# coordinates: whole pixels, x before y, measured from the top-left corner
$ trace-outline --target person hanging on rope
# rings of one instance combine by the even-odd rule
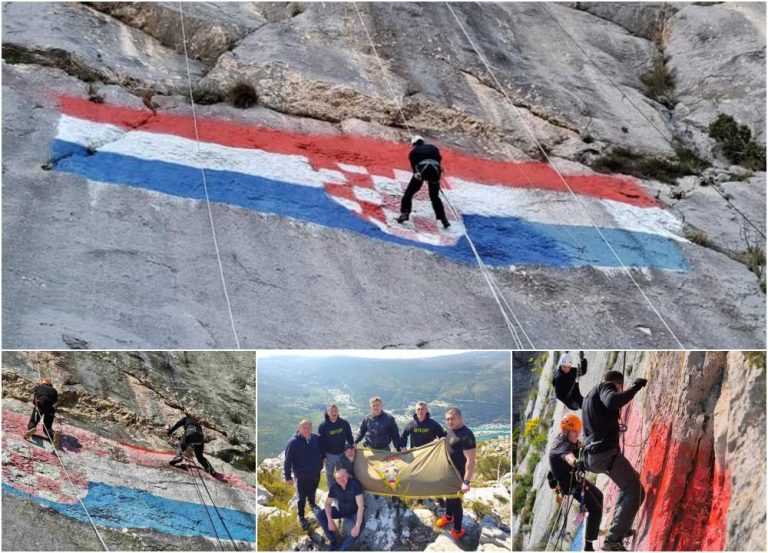
[[[583,397],[580,392],[578,379],[586,373],[587,367],[587,361],[584,356],[584,352],[579,352],[580,359],[578,367],[574,367],[570,353],[567,351],[561,355],[558,365],[553,374],[552,383],[557,399],[564,403],[568,409],[575,410],[582,408]]]
[[[413,173],[412,177],[401,200],[401,215],[396,219],[398,223],[403,223],[409,219],[412,208],[412,198],[422,187],[424,180],[427,180],[430,200],[436,217],[442,224],[444,228],[449,228],[450,224],[446,216],[443,204],[440,198],[440,181],[443,170],[441,164],[442,159],[439,149],[434,145],[425,143],[421,136],[416,135],[411,138],[412,148],[409,155],[409,160]]]
[[[53,443],[54,447],[58,448],[60,441],[60,434],[54,432],[53,427],[56,411],[55,406],[58,400],[58,392],[53,386],[50,378],[43,378],[40,383],[33,389],[33,409],[28,423],[27,430],[24,434],[24,439],[29,440],[34,434],[38,424],[42,417],[45,435],[44,437]]]
[[[470,491],[470,482],[473,476],[476,462],[476,440],[473,433],[464,423],[461,411],[455,407],[451,407],[446,411],[445,420],[449,429],[446,438],[449,456],[454,466],[458,471],[463,481],[460,490],[463,495]],[[453,522],[453,528],[450,532],[451,537],[459,542],[467,532],[462,528],[463,516],[462,498],[455,497],[446,499],[446,513],[435,521],[437,527],[441,528]]]
[[[312,511],[316,513],[316,493],[319,483],[325,455],[320,444],[320,437],[312,432],[312,422],[304,418],[299,424],[297,432],[288,442],[285,448],[284,475],[286,483],[295,484],[298,496],[297,511],[299,522],[303,529],[308,529],[309,525],[305,517],[305,506],[308,501]]]
[[[585,463],[587,470],[599,474],[606,474],[618,487],[620,491],[611,524],[601,549],[608,551],[625,551],[623,540],[632,534],[632,523],[646,495],[638,474],[620,450],[620,433],[626,430],[620,422],[620,411],[647,383],[647,379],[637,378],[628,390],[623,391],[624,375],[620,372],[611,370],[605,374],[601,383],[590,391],[584,399],[582,409],[585,438]]]
[[[598,537],[602,517],[603,495],[599,489],[586,480],[579,480],[576,476],[579,472],[576,468],[581,468],[580,472],[583,477],[583,467],[577,467],[580,447],[579,436],[583,424],[576,414],[567,414],[561,419],[560,426],[561,432],[554,439],[549,450],[549,459],[550,469],[556,483],[563,495],[570,495],[588,512],[584,551],[594,551],[593,543]]]
[[[198,461],[205,471],[216,477],[216,472],[210,463],[203,455],[204,449],[204,436],[202,427],[197,418],[186,413],[174,426],[166,425],[165,429],[168,435],[172,435],[177,429],[183,427],[184,433],[180,439],[176,455],[169,463],[174,466],[182,462],[186,450],[191,447]]]

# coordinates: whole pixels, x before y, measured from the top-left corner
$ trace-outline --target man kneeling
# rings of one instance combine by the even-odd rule
[[[364,513],[364,498],[362,485],[356,480],[350,476],[345,468],[336,468],[334,475],[335,482],[330,487],[324,510],[317,512],[316,517],[330,543],[330,550],[336,550],[345,551],[351,549],[364,527],[363,517]],[[337,528],[336,519],[343,519],[343,529],[344,537],[340,547],[335,532]],[[333,506],[333,499],[336,499],[337,506]]]

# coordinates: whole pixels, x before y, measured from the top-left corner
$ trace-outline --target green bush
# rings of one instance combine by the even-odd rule
[[[528,457],[528,470],[532,472],[541,460],[542,455],[540,451],[536,450],[530,453]]]
[[[742,353],[745,357],[748,365],[753,368],[762,368],[766,366],[766,351],[747,351]]]
[[[760,145],[753,141],[751,131],[746,125],[740,124],[732,117],[722,113],[708,126],[708,134],[718,142],[724,155],[730,162],[754,171],[764,171],[766,167],[766,156],[765,147]]]
[[[688,175],[698,175],[710,165],[698,156],[694,151],[677,144],[675,148],[675,157],[661,157],[644,155],[633,152],[630,148],[617,147],[609,151],[595,161],[592,168],[598,172],[613,173],[621,173],[634,176],[643,179],[652,179],[674,185],[676,179]]]
[[[539,418],[534,418],[526,421],[524,433],[524,438],[530,442],[539,432],[540,424]]]
[[[541,450],[545,448],[548,442],[546,434],[537,434],[531,442],[531,446],[537,450]]]
[[[533,477],[532,473],[523,473],[514,476],[515,484],[513,487],[513,504],[512,509],[515,514],[519,513],[525,504],[526,498],[532,487]]]
[[[650,70],[641,76],[640,78],[645,87],[644,94],[649,97],[668,107],[673,107],[675,102],[673,95],[675,84],[675,80],[672,74],[668,70],[663,58],[659,57],[654,62]]]
[[[469,509],[473,511],[476,516],[478,521],[482,521],[485,516],[493,514],[493,510],[492,506],[488,503],[484,502],[480,500],[473,500],[469,505]]]
[[[501,454],[488,454],[486,455],[478,456],[476,465],[475,476],[481,480],[496,480],[505,474],[511,471],[511,460],[507,455]]]
[[[268,520],[265,516],[258,516],[258,551],[284,551],[288,549],[289,545],[304,533],[300,526],[296,517],[292,515],[274,516]]]
[[[280,468],[268,471],[264,470],[258,470],[258,483],[265,487],[274,496],[270,504],[283,510],[287,510],[289,501],[295,495],[295,490],[293,486],[285,482]]]

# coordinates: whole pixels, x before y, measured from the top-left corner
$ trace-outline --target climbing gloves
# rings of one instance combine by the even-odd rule
[[[640,389],[641,388],[645,387],[647,384],[647,380],[643,378],[637,378],[633,383],[633,387]]]

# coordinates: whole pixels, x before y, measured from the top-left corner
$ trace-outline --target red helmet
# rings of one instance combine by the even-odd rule
[[[569,413],[564,416],[561,420],[560,425],[561,430],[573,431],[581,431],[582,427],[582,423],[579,417],[575,414]]]
[[[50,378],[45,378],[41,380],[41,383],[43,384],[50,385],[48,386],[52,385],[52,382]]]

